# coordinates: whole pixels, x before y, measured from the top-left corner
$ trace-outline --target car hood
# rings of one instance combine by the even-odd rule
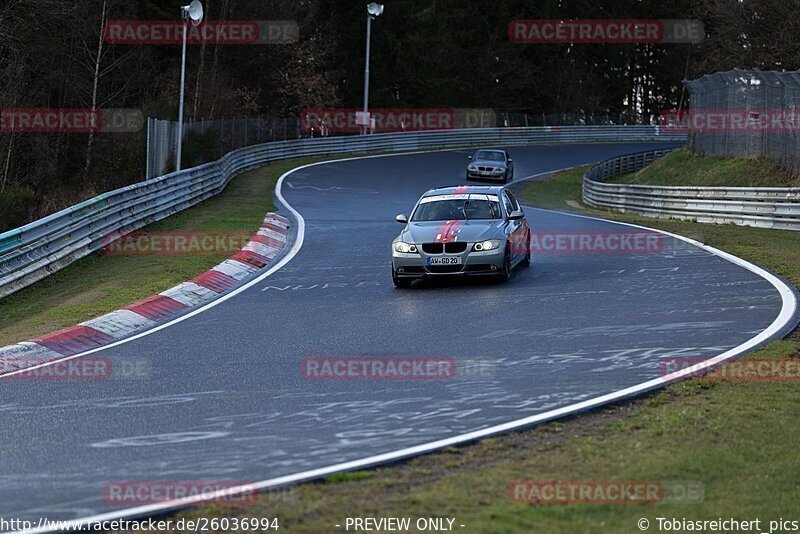
[[[450,242],[454,241],[465,242],[477,242],[489,239],[496,239],[504,237],[503,225],[506,223],[502,220],[471,220],[469,221],[446,221],[418,222],[410,222],[401,234],[400,239],[405,242],[418,244],[436,242]]]
[[[501,162],[490,160],[473,160],[471,164],[478,166],[483,166],[500,168],[504,168],[507,164],[505,162]]]

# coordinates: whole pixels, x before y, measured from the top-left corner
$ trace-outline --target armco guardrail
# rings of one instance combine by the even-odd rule
[[[533,144],[628,141],[685,141],[685,136],[662,130],[657,126],[578,126],[569,127],[502,128],[383,134],[368,136],[289,140],[257,145],[230,152],[218,161],[156,178],[109,192],[24,226],[0,235],[0,297],[7,296],[44,278],[77,260],[103,247],[112,236],[119,236],[155,222],[194,205],[222,191],[231,179],[239,173],[275,160],[311,156],[376,152],[402,152],[423,149],[486,145],[504,146]]]
[[[605,183],[607,179],[640,170],[666,154],[670,150],[654,150],[613,158],[593,166],[583,175],[583,202],[588,205],[659,218],[671,218],[710,223],[734,224],[768,228],[800,231],[800,188],[657,186],[649,185]]]

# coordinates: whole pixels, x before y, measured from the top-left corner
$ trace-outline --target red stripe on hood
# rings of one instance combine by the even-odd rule
[[[445,224],[436,228],[437,234],[436,242],[443,243],[451,242],[456,240],[463,224],[463,221],[453,220],[447,220]]]

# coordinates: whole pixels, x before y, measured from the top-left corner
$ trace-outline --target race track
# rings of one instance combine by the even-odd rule
[[[286,200],[305,219],[304,245],[284,268],[235,297],[175,325],[97,354],[149,363],[148,378],[79,382],[0,380],[0,466],[0,516],[33,519],[87,517],[121,508],[104,501],[104,487],[113,482],[158,480],[249,481],[264,480],[427,443],[552,410],[660,377],[660,364],[668,357],[711,357],[739,345],[766,329],[781,312],[782,296],[767,280],[706,250],[666,237],[662,251],[648,254],[549,254],[535,256],[532,268],[518,271],[509,283],[439,283],[398,291],[391,285],[389,245],[400,229],[393,216],[409,212],[418,196],[431,186],[461,184],[468,150],[336,162],[305,168],[286,177],[281,191]],[[432,356],[488,363],[489,374],[441,381],[312,381],[300,376],[301,359],[316,356]],[[509,148],[517,164],[517,178],[656,147],[656,144],[614,144]],[[531,208],[524,209],[533,230],[560,232],[631,231],[613,223]]]

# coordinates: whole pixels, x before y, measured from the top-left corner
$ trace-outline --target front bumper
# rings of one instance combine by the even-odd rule
[[[406,254],[393,251],[392,258],[392,267],[395,276],[399,278],[417,278],[447,276],[474,276],[497,275],[502,272],[504,259],[504,247],[499,247],[491,251],[473,252],[471,243],[466,252],[459,254],[427,254],[421,250],[416,254]],[[461,257],[461,265],[431,266],[428,262],[428,258],[443,258]]]
[[[470,171],[468,168],[467,173],[467,179],[482,180],[496,180],[501,182],[505,180],[505,172],[498,174],[492,172],[476,171]]]

